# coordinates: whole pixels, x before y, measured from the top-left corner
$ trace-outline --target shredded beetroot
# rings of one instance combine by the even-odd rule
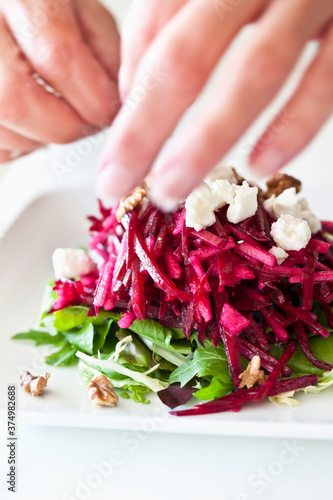
[[[316,367],[322,370],[329,371],[333,369],[333,365],[328,363],[323,362],[316,359],[311,350],[307,335],[305,329],[303,325],[299,320],[294,325],[294,329],[300,346],[304,354],[311,363]]]
[[[184,410],[178,410],[170,412],[170,414],[178,416],[203,415],[205,414],[218,413],[226,411],[233,411],[247,403],[258,401],[258,394],[261,388],[262,387],[254,387],[250,389],[240,389],[234,393],[212,401],[199,405],[197,405],[192,408]],[[298,390],[318,383],[318,375],[310,375],[276,382],[266,395],[271,396],[275,396],[281,393]]]
[[[171,328],[180,328],[188,339],[193,332],[198,332],[198,342],[204,346],[204,339],[211,339],[214,346],[223,343],[235,392],[227,396],[176,414],[199,414],[230,410],[237,411],[244,403],[261,400],[266,396],[315,384],[316,376],[279,380],[291,376],[292,371],[287,363],[298,344],[312,365],[323,370],[331,370],[333,366],[315,358],[308,340],[309,331],[326,339],[330,334],[319,322],[313,311],[313,300],[317,301],[326,315],[328,327],[333,329],[333,314],[330,307],[333,295],[333,222],[323,221],[321,230],[309,242],[306,248],[299,251],[288,251],[288,257],[282,265],[278,265],[275,258],[269,251],[275,244],[270,234],[272,219],[259,200],[257,214],[238,224],[229,223],[226,216],[227,206],[215,212],[216,220],[213,225],[199,231],[186,226],[186,208],[180,207],[170,214],[163,213],[149,203],[145,209],[137,207],[118,222],[116,216],[117,206],[108,211],[100,202],[100,218],[90,217],[92,238],[90,247],[99,257],[99,270],[73,281],[57,281],[54,288],[58,296],[50,312],[74,305],[88,305],[90,316],[97,315],[101,309],[123,313],[118,326],[128,329],[134,321],[152,318]],[[240,375],[242,371],[241,356],[250,360],[256,355],[260,356],[261,368],[269,375],[263,386],[239,390]],[[184,401],[182,391],[174,389],[165,393],[174,405],[178,399]],[[277,359],[268,352],[272,343],[284,348],[281,358]]]
[[[224,328],[229,331],[233,335],[238,335],[246,328],[250,325],[250,321],[241,314],[229,304],[225,303],[222,310],[221,323]]]

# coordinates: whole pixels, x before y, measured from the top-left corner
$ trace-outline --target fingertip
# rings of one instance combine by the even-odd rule
[[[107,161],[102,167],[97,178],[97,185],[96,187],[97,195],[102,201],[108,205],[112,205],[121,198],[130,192],[137,184],[132,170],[126,167]]]
[[[273,147],[269,147],[261,148],[256,146],[251,153],[249,158],[249,162],[252,168],[256,171],[257,175],[264,177],[273,173],[277,171],[283,167],[286,162],[286,158],[284,153],[279,149]]]
[[[155,173],[151,180],[150,185],[149,194],[151,199],[159,208],[165,212],[173,211],[180,202],[185,199],[199,182],[200,182],[201,178],[197,179],[192,169],[186,168],[180,165],[172,165],[167,167],[163,167]]]

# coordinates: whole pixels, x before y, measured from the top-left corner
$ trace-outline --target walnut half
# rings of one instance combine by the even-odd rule
[[[239,377],[241,380],[239,387],[240,388],[247,386],[249,388],[253,387],[257,383],[261,386],[265,381],[265,374],[263,370],[260,370],[260,366],[261,362],[260,357],[256,354],[249,363],[246,369]]]
[[[275,173],[268,179],[266,183],[267,187],[267,191],[264,194],[264,198],[269,199],[273,194],[276,196],[280,195],[283,191],[290,188],[295,187],[297,193],[300,191],[302,186],[301,181],[289,175],[282,173]]]
[[[96,374],[87,385],[88,394],[94,405],[99,406],[115,406],[118,404],[119,400],[118,396],[113,389],[114,387],[107,377],[102,374]]]
[[[129,212],[133,210],[136,206],[140,204],[143,199],[147,196],[146,185],[144,182],[142,185],[138,186],[128,195],[121,200],[116,213],[116,217],[119,223],[124,215]]]
[[[51,375],[47,372],[42,376],[34,376],[28,371],[24,371],[20,376],[21,383],[20,384],[27,393],[31,393],[35,397],[40,396],[43,390],[47,385],[48,380]]]

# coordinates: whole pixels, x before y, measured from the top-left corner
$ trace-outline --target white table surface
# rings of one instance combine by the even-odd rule
[[[15,498],[19,500],[128,499],[188,499],[245,500],[260,499],[273,500],[301,498],[305,500],[332,498],[331,487],[332,442],[308,440],[295,442],[291,440],[200,436],[187,436],[129,431],[113,431],[51,427],[47,428],[21,425],[18,419],[18,489],[15,495],[5,492],[3,470],[0,470],[0,498]],[[74,186],[94,186],[94,178],[103,141],[102,137],[68,146],[52,146],[3,168],[0,180],[0,234],[5,238],[7,228],[30,201],[40,194],[48,191],[68,189]],[[333,146],[333,120],[331,120],[310,147],[291,163],[289,172],[303,179],[305,193],[313,196],[312,206],[321,217],[333,217],[333,197],[321,197],[320,192],[327,193],[333,186],[332,170]],[[310,47],[294,76],[283,93],[228,156],[228,160],[246,173],[246,153],[266,121],[276,113],[279,103],[292,88],[302,67],[314,49]],[[72,170],[61,181],[56,177],[54,164],[58,161],[63,163],[74,162]],[[114,0],[105,2],[113,6],[120,21],[130,1]],[[1,465],[5,454],[5,429],[0,429]]]

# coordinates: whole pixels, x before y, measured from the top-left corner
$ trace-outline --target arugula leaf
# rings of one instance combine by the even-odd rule
[[[204,348],[198,343],[196,350],[194,352],[192,360],[188,361],[177,368],[170,376],[169,382],[171,383],[180,382],[182,387],[195,377],[217,377],[223,384],[227,385],[231,383],[228,368],[226,353],[221,343],[215,348],[210,340],[206,340],[204,343]]]
[[[31,340],[35,341],[35,345],[37,346],[45,344],[61,345],[64,341],[64,336],[60,333],[55,334],[57,335],[52,335],[48,332],[37,330],[30,330],[26,332],[19,333],[11,337],[14,340]]]
[[[65,343],[61,349],[46,357],[45,358],[45,362],[50,365],[57,366],[68,366],[74,363],[76,360],[75,353],[76,355],[77,350],[67,343]]]
[[[94,327],[90,322],[86,322],[82,328],[73,330],[65,333],[68,343],[80,350],[89,354],[93,354],[94,331]]]

